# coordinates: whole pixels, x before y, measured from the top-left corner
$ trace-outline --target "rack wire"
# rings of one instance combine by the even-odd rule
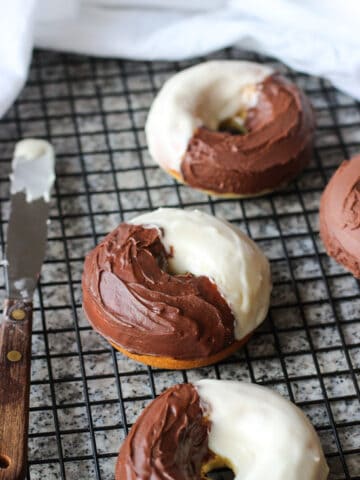
[[[170,63],[105,60],[39,51],[35,52],[28,81],[17,102],[0,122],[0,164],[1,244],[4,249],[9,208],[9,172],[14,143],[22,137],[37,136],[53,142],[57,154],[57,181],[51,203],[48,250],[35,300],[33,340],[28,480],[47,479],[112,479],[118,448],[137,416],[150,401],[164,389],[176,383],[207,377],[251,381],[273,388],[300,406],[313,422],[320,436],[331,469],[330,480],[360,480],[360,413],[359,398],[360,352],[360,298],[358,282],[325,254],[318,233],[318,208],[320,195],[329,178],[340,162],[360,149],[360,104],[335,89],[324,80],[292,71],[276,61],[236,49],[230,49],[213,54],[211,58],[230,58],[254,60],[270,64],[292,79],[307,92],[317,112],[318,125],[313,162],[298,179],[286,188],[258,199],[230,200],[212,198],[177,183],[155,166],[148,154],[143,130],[147,112],[157,90],[175,72],[198,61]],[[197,208],[224,217],[238,225],[255,240],[271,260],[274,288],[269,316],[243,350],[215,366],[183,372],[147,368],[128,359],[116,352],[89,327],[81,308],[81,275],[84,256],[109,231],[119,223],[137,214],[162,206]],[[216,478],[232,478],[220,472]]]

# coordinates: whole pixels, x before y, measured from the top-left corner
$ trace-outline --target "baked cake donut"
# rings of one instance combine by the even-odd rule
[[[150,404],[139,417],[121,447],[117,462],[115,480],[202,480],[209,471],[222,467],[228,467],[233,471],[236,480],[326,480],[329,471],[318,436],[310,422],[299,408],[270,389],[247,383],[218,380],[201,380],[193,384],[177,385],[168,389]]]
[[[199,211],[186,211],[178,209],[161,209],[136,217],[128,223],[122,223],[86,256],[83,278],[83,308],[92,326],[116,348],[133,359],[155,367],[180,369],[199,367],[217,362],[237,350],[248,338],[250,334],[264,319],[268,311],[271,287],[269,262],[254,242],[238,229],[226,222]]]
[[[355,277],[360,278],[360,154],[349,160],[342,163],[330,180],[322,196],[320,206],[320,234],[325,247],[329,255],[351,272]]]
[[[259,195],[273,190],[294,178],[304,168],[311,158],[315,123],[313,110],[309,101],[303,92],[292,83],[267,66],[246,61],[217,60],[203,63],[187,69],[175,75],[165,83],[152,104],[146,123],[146,134],[150,155],[164,169],[180,181],[208,193],[221,196],[242,197]]]

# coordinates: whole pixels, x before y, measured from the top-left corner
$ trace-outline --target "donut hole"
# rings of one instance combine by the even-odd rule
[[[218,468],[209,472],[205,478],[208,480],[232,480],[236,477],[235,476],[231,469],[227,468]]]
[[[263,128],[267,124],[273,121],[273,105],[269,98],[265,95],[262,87],[257,85],[256,93],[257,95],[256,100],[248,101],[248,106],[239,109],[234,114],[223,119],[218,124],[217,131],[229,133],[233,135],[245,135]]]
[[[203,480],[232,480],[235,478],[235,474],[234,474],[229,461],[222,457],[217,455],[216,455],[203,467],[202,476]]]
[[[260,95],[260,87],[256,84],[250,84],[234,92],[229,91],[220,83],[217,87],[203,93],[195,108],[195,116],[203,127],[210,130],[227,132],[233,134],[245,134],[249,131],[246,124],[249,110],[257,105]]]
[[[248,133],[248,128],[247,130],[246,124],[247,110],[241,110],[231,117],[228,117],[220,122],[217,130],[221,132],[225,132],[229,133],[233,135],[244,135]]]
[[[158,265],[161,270],[169,275],[174,276],[197,276],[190,271],[187,264],[182,262],[184,261],[183,257],[185,256],[180,256],[178,252],[175,257],[175,249],[173,245],[171,245],[167,252],[165,256],[162,251],[161,254],[156,256],[156,258]]]
[[[162,270],[169,275],[174,276],[195,276],[195,275],[186,269],[182,269],[176,268],[177,267],[170,263],[166,263],[168,264],[162,264]]]

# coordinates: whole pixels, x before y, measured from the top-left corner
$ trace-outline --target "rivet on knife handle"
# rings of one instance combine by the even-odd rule
[[[11,206],[7,237],[6,260],[4,264],[6,268],[7,299],[4,306],[4,313],[0,321],[0,480],[21,480],[25,477],[27,456],[27,443],[30,377],[32,314],[32,299],[45,255],[49,209],[50,190],[54,180],[54,154],[52,146],[46,140],[26,139],[16,145],[10,178],[11,182]]]

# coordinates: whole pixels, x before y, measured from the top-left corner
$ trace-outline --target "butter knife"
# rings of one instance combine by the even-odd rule
[[[50,193],[55,177],[55,160],[53,148],[47,141],[36,139],[26,139],[17,143],[15,148],[10,179],[10,215],[7,234],[6,258],[4,262],[6,281],[6,296],[3,315],[0,321],[0,480],[20,480],[25,477],[27,460],[27,443],[29,404],[31,343],[33,296],[45,255]]]

